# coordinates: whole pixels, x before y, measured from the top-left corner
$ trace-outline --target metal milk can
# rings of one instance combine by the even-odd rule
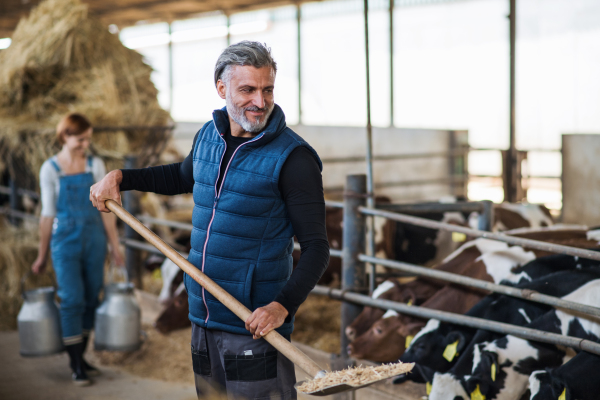
[[[104,300],[96,312],[95,337],[94,346],[96,350],[124,351],[133,351],[139,349],[141,345],[141,314],[140,309],[134,296],[134,287],[132,283],[112,283],[105,286],[104,291]]]
[[[18,315],[17,320],[21,355],[27,357],[43,356],[55,354],[64,350],[60,323],[58,306],[55,301],[55,295],[56,291],[55,287],[43,287],[26,291],[24,289],[24,284],[29,272],[21,279],[21,290],[24,302]]]

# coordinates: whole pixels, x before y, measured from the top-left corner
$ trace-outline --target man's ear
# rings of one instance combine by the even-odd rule
[[[225,99],[226,97],[226,86],[224,82],[220,79],[217,82],[216,87],[218,94],[222,99]]]

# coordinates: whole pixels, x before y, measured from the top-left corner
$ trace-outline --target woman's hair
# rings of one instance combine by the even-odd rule
[[[76,136],[81,134],[85,132],[92,127],[91,123],[87,118],[80,114],[76,113],[70,113],[63,117],[57,126],[56,133],[56,140],[61,144],[65,144],[65,136]]]

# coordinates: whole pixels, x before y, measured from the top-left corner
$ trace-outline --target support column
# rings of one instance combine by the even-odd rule
[[[516,147],[515,118],[515,64],[516,54],[515,50],[516,44],[516,0],[509,0],[510,6],[509,22],[510,40],[510,60],[509,95],[510,99],[509,110],[510,114],[509,131],[509,149],[506,155],[506,169],[504,172],[504,200],[510,202],[515,202],[521,199],[517,199],[518,176],[517,169],[518,157]]]
[[[170,21],[168,24],[169,37],[168,50],[169,74],[169,110],[172,114],[173,108],[173,86],[174,88],[173,79],[174,75],[173,72],[173,57],[172,34],[172,24]]]
[[[389,50],[390,54],[390,127],[394,127],[394,38],[393,40],[394,32],[394,20],[393,16],[394,8],[394,0],[389,0],[389,42],[390,46]]]
[[[141,256],[140,251],[126,246],[125,255],[126,268],[129,281],[134,283],[135,287],[142,290],[142,277]],[[133,191],[124,191],[122,197],[124,208],[130,213],[135,216],[140,213],[139,196],[137,192]],[[142,237],[127,224],[125,224],[125,238],[141,241]],[[137,158],[134,156],[125,156],[125,169],[137,168]]]

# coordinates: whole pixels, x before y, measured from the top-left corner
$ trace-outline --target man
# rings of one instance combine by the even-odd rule
[[[187,275],[184,279],[189,299],[189,317],[192,323],[192,358],[198,396],[212,389],[226,390],[229,398],[265,398],[296,399],[294,365],[261,338],[274,328],[289,340],[293,329],[293,316],[328,266],[329,250],[325,227],[325,207],[323,195],[320,159],[314,150],[299,136],[286,126],[283,110],[274,103],[274,85],[277,68],[268,48],[257,42],[244,41],[230,46],[220,55],[215,67],[214,79],[218,95],[226,101],[226,107],[213,113],[213,120],[205,124],[196,135],[191,152],[182,163],[134,170],[115,170],[91,188],[90,199],[99,210],[107,212],[103,201],[110,199],[120,202],[120,190],[138,190],[170,195],[193,192],[195,206],[189,260],[253,312],[246,321],[242,321]],[[297,268],[292,272],[293,235],[298,238],[302,252]]]

